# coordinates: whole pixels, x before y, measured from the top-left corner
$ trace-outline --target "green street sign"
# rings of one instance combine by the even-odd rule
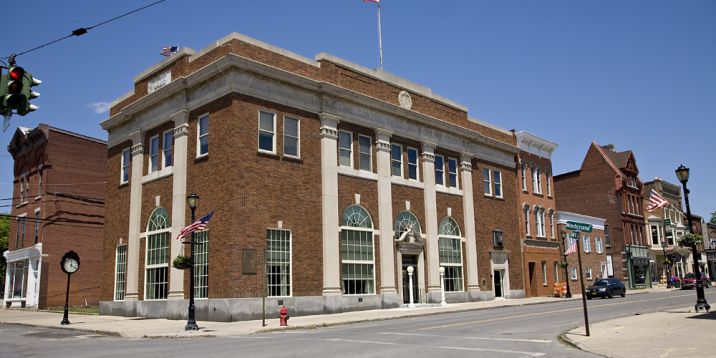
[[[671,220],[669,219],[664,219],[664,226],[671,226]]]
[[[566,229],[570,230],[575,231],[590,233],[592,232],[593,226],[590,224],[583,223],[570,221],[567,221],[566,228]]]

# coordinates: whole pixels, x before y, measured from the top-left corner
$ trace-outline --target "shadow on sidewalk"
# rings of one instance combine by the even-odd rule
[[[687,318],[689,319],[701,319],[712,320],[716,320],[716,311],[712,311],[707,313],[691,316]]]

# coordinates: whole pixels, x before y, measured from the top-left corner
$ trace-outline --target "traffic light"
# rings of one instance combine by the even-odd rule
[[[35,105],[29,103],[30,99],[37,98],[40,94],[31,90],[31,87],[41,84],[41,81],[33,78],[31,74],[27,73],[22,67],[15,66],[10,68],[7,76],[3,76],[1,85],[5,93],[0,92],[3,96],[3,106],[6,111],[16,110],[17,114],[23,116],[30,112],[40,108]]]
[[[22,94],[25,99],[24,106],[18,109],[17,113],[22,116],[26,115],[28,113],[39,109],[39,107],[35,105],[30,103],[30,99],[31,100],[40,96],[40,93],[32,91],[32,87],[37,86],[43,82],[38,79],[34,78],[30,73],[25,73],[22,79]]]

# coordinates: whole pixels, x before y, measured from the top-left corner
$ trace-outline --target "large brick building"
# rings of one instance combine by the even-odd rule
[[[567,267],[561,267],[560,275],[564,274],[568,276],[568,281],[571,293],[579,294],[581,290],[580,278],[584,280],[584,288],[591,286],[596,280],[613,276],[613,267],[610,256],[606,251],[605,219],[575,213],[559,211],[557,215],[557,222],[560,237],[564,237],[564,247],[569,247],[578,240],[579,253],[570,254],[562,261],[567,263]],[[592,232],[572,232],[566,228],[568,222],[574,222],[591,225]],[[579,276],[579,259],[580,255],[583,275]]]
[[[638,176],[639,172],[634,155],[631,151],[616,152],[613,145],[600,146],[593,142],[589,147],[579,170],[558,175],[554,177],[557,206],[559,211],[569,211],[605,219],[605,243],[607,256],[613,260],[614,275],[631,288],[643,288],[651,286],[648,238],[644,232],[645,223],[641,189],[643,185]]]
[[[198,233],[195,282],[198,320],[234,320],[255,317],[261,312],[259,297],[266,293],[269,313],[279,304],[286,304],[294,315],[399,306],[408,298],[406,267],[415,267],[415,297],[418,302],[440,302],[440,266],[444,267],[448,302],[524,297],[521,263],[515,157],[518,151],[512,133],[468,118],[468,109],[423,87],[382,71],[365,68],[326,54],[318,54],[314,61],[236,33],[197,53],[185,48],[135,78],[133,91],[111,104],[110,118],[101,124],[109,133],[108,170],[108,209],[103,260],[107,261],[103,275],[101,313],[179,318],[185,317],[189,274],[170,267],[173,258],[185,251],[176,234],[190,221],[185,196],[193,191],[201,197],[197,214],[216,211],[207,231]]]
[[[519,213],[521,232],[522,250],[525,278],[525,290],[527,296],[544,296],[553,294],[553,284],[560,281],[559,263],[562,259],[560,249],[560,239],[556,226],[556,209],[552,176],[551,155],[558,145],[527,132],[521,131],[515,133],[516,143],[520,150],[517,157],[517,191],[519,195]]]
[[[4,291],[4,307],[41,307],[64,306],[67,276],[60,268],[60,261],[65,252],[73,249],[80,257],[80,268],[73,276],[70,288],[70,305],[95,305],[99,303],[103,257],[97,254],[102,250],[106,177],[106,142],[46,125],[42,124],[35,128],[18,128],[8,146],[8,150],[14,159],[14,182],[9,239],[9,250],[3,253],[7,261],[7,269]]]

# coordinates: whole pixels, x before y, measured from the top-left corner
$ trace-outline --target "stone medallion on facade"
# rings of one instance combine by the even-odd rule
[[[412,101],[411,97],[409,93],[405,91],[401,91],[398,96],[400,106],[405,109],[410,110],[412,107]]]

